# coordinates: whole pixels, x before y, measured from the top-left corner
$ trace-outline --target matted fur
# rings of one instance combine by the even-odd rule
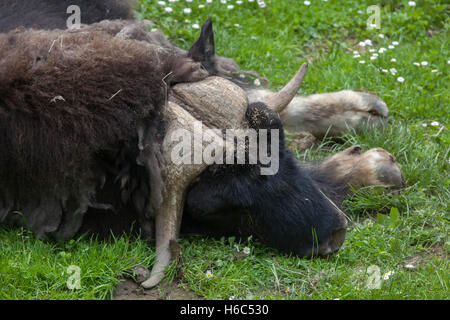
[[[127,40],[102,32],[75,32],[20,30],[0,35],[0,153],[0,220],[25,225],[41,237],[50,232],[58,238],[69,238],[79,229],[83,215],[89,207],[107,209],[112,206],[98,203],[99,188],[119,182],[124,202],[135,201],[139,214],[149,215],[148,192],[148,175],[133,168],[137,161],[129,157],[138,155],[138,125],[146,128],[145,145],[154,147],[150,152],[159,153],[159,142],[164,133],[162,122],[167,90],[171,82],[198,80],[206,76],[207,72],[196,72],[194,78],[190,77],[191,69],[197,66],[187,57],[169,48],[162,50],[138,41]],[[152,186],[152,201],[160,201],[163,186],[160,182],[159,186]],[[161,163],[155,163],[155,172],[148,173],[153,177],[160,176]],[[141,200],[133,199],[134,194],[140,194]],[[13,209],[21,214],[9,214]],[[136,177],[129,180],[133,171]],[[163,157],[149,154],[156,159]],[[157,207],[154,202],[150,207]]]

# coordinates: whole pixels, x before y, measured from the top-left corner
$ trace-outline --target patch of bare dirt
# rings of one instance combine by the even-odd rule
[[[185,289],[180,287],[176,284],[169,285],[162,283],[157,287],[153,289],[149,290],[145,290],[131,279],[123,279],[116,287],[114,293],[114,300],[198,300],[203,299],[191,291]]]
[[[147,290],[140,286],[140,284],[150,277],[150,270],[144,266],[136,262],[126,273],[126,277],[122,277],[116,287],[113,296],[113,300],[198,300],[203,299],[192,291],[181,288],[177,282],[181,278],[183,261],[181,253],[182,246],[175,241],[170,241],[170,247],[173,258],[177,266],[175,280],[172,284],[170,284],[163,282],[153,289]],[[133,258],[131,262],[135,261]]]
[[[447,257],[447,259],[449,255],[448,251],[446,251],[444,247],[440,245],[436,245],[436,246],[430,248],[424,253],[417,254],[408,258],[405,267],[407,269],[415,270],[418,266],[422,264],[427,260],[433,257],[437,257],[440,258]]]

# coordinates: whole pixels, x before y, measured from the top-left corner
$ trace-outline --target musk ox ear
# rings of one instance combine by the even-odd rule
[[[201,33],[199,38],[190,49],[187,55],[192,58],[194,61],[201,62],[203,67],[212,75],[218,74],[217,73],[215,62],[215,52],[214,35],[211,18],[209,19],[202,25]]]

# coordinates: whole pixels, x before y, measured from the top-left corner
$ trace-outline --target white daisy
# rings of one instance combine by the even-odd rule
[[[192,9],[190,8],[184,8],[183,11],[185,14],[190,14],[192,11]]]
[[[409,1],[408,4],[410,7],[415,7],[416,6],[416,2],[414,1]]]
[[[398,82],[402,83],[406,80],[402,77],[398,77],[397,80]]]
[[[167,12],[171,12],[174,10],[170,7],[166,7],[164,10]]]
[[[421,64],[423,66],[427,66],[428,64],[428,62],[426,61],[422,61]]]

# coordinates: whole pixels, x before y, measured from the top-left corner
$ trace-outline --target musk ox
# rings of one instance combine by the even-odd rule
[[[360,131],[364,128],[383,128],[388,122],[388,109],[386,103],[379,97],[370,93],[351,90],[342,90],[342,91],[306,96],[297,95],[283,110],[276,110],[280,115],[285,129],[291,132],[306,131],[319,138],[326,136],[339,136],[349,128]],[[70,5],[79,5],[81,13],[81,23],[87,25],[107,19],[132,19],[133,14],[132,5],[137,1],[125,0],[105,0],[101,1],[81,0],[3,0],[0,4],[0,32],[5,32],[21,26],[38,28],[43,29],[66,28],[68,16],[67,9]],[[247,74],[259,77],[255,71],[242,71],[233,59],[218,56],[214,55],[214,42],[212,47],[205,51],[202,57],[196,55],[197,60],[202,60],[204,68],[212,75],[216,75],[228,78],[242,87],[247,92],[250,102],[260,101],[273,93],[270,89],[257,87],[246,81],[242,80],[239,76]],[[159,37],[163,43],[167,41],[162,33],[155,32],[153,38]]]
[[[214,235],[235,234],[240,235],[255,234],[263,242],[285,252],[291,252],[301,256],[328,255],[339,249],[345,238],[346,218],[339,206],[348,191],[348,184],[397,184],[397,179],[390,179],[390,172],[401,174],[395,159],[386,152],[375,158],[372,151],[362,154],[359,148],[348,149],[317,166],[301,168],[285,146],[281,120],[275,110],[283,109],[295,95],[306,73],[306,65],[302,66],[291,82],[278,93],[267,96],[264,101],[249,104],[246,92],[223,77],[207,77],[214,73],[221,75],[227,62],[210,54],[214,47],[211,21],[204,24],[200,38],[187,53],[171,45],[160,33],[145,33],[145,22],[106,21],[74,31],[15,30],[0,37],[0,99],[0,223],[25,226],[42,238],[68,239],[78,233],[130,225],[134,220],[144,236],[156,238],[157,259],[150,278],[141,285],[151,287],[159,283],[170,260],[169,242],[177,239],[183,214],[183,231]],[[195,135],[193,124],[198,120],[202,120],[202,128],[277,130],[279,170],[275,174],[264,176],[258,173],[265,163],[224,165],[210,165],[206,163],[176,164],[171,157],[176,141],[171,137],[179,130]],[[202,150],[212,146],[223,149],[225,141],[213,131],[205,131],[206,139],[202,139]],[[374,159],[383,160],[380,168]],[[271,135],[265,142],[273,143]],[[342,171],[332,171],[341,165]]]

